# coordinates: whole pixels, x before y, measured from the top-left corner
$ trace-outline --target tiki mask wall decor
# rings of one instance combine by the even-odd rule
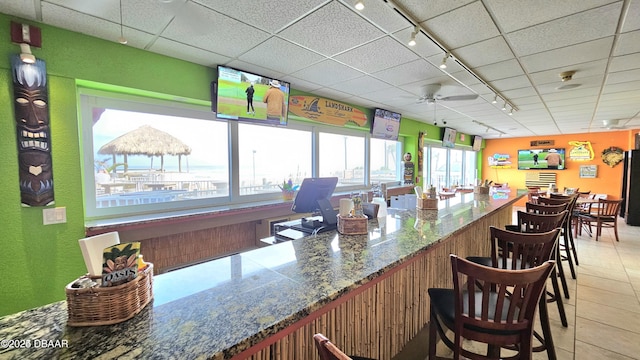
[[[11,57],[14,94],[14,104],[18,152],[19,177],[21,196],[21,202],[23,206],[44,206],[54,204],[54,196],[49,117],[46,69],[44,61],[38,60],[32,64],[22,62],[17,54]]]

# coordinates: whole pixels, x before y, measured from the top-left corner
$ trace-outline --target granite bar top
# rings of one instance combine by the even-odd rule
[[[501,192],[487,195],[468,193],[439,203],[438,210],[389,209],[387,217],[369,220],[367,235],[343,235],[333,231],[285,242],[154,276],[154,300],[134,318],[120,324],[90,327],[71,327],[66,324],[67,317],[66,300],[0,318],[0,359],[228,359],[280,331],[318,309],[402,264],[491,212],[512,204],[524,193]]]

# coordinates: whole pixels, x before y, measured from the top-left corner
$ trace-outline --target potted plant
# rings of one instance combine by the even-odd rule
[[[297,190],[298,186],[299,185],[294,186],[292,180],[290,179],[287,181],[283,181],[282,185],[278,185],[282,192],[282,196],[284,201],[290,201],[294,199],[295,195],[295,191]]]

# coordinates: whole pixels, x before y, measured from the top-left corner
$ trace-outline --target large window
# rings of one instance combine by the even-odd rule
[[[323,132],[319,133],[319,173],[320,177],[339,177],[338,186],[365,185],[365,137]]]
[[[475,151],[463,149],[449,149],[434,145],[427,145],[423,150],[426,161],[423,176],[427,187],[432,185],[439,189],[455,186],[469,187],[475,183],[477,175],[476,165],[477,154]]]
[[[173,100],[161,100],[80,88],[82,158],[84,169],[84,194],[87,219],[98,219],[191,210],[259,201],[282,201],[278,185],[290,179],[296,186],[306,177],[335,176],[339,178],[337,192],[363,188],[373,183],[400,180],[402,142],[371,139],[368,132],[292,121],[286,127],[268,126],[216,119],[207,104],[195,105]]]
[[[291,179],[294,184],[300,184],[304,178],[312,176],[312,139],[311,132],[286,128],[263,126],[241,123],[238,126],[238,135],[239,143],[238,147],[240,194],[255,194],[273,192],[280,192],[278,185]]]
[[[370,153],[370,162],[371,164],[370,177],[371,184],[391,182],[399,180],[398,175],[401,171],[401,162],[397,161],[402,153],[402,143],[399,141],[395,141],[372,138],[371,140]]]

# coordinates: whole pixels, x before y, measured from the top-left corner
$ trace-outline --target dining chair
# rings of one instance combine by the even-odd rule
[[[490,231],[491,248],[489,257],[482,257],[470,256],[465,259],[475,263],[496,268],[519,270],[537,266],[548,260],[553,259],[561,229],[557,228],[547,232],[537,233],[528,233],[516,232],[491,226]],[[546,351],[550,360],[556,360],[556,356],[549,319],[546,299],[543,294],[539,303],[539,315],[543,336],[538,335],[534,330],[534,335],[542,345],[534,347],[534,352]]]
[[[568,210],[565,210],[557,214],[538,214],[520,211],[517,211],[517,225],[509,225],[505,226],[506,230],[528,233],[536,233],[547,232],[557,228],[561,228],[564,220],[568,213]],[[555,302],[558,309],[560,319],[563,327],[568,327],[568,323],[560,289],[561,283],[563,292],[565,298],[569,299],[570,295],[568,286],[561,261],[556,261],[556,268],[551,276],[553,292],[547,292],[548,298],[547,302]],[[561,258],[559,246],[557,246],[552,259],[556,260]],[[557,282],[560,278],[560,284]]]
[[[326,337],[322,333],[318,333],[313,336],[315,345],[319,354],[320,360],[374,360],[374,359],[362,357],[354,356],[350,356],[346,354]]]
[[[499,359],[502,347],[515,346],[521,359],[531,359],[533,347],[533,332],[536,309],[544,291],[546,281],[554,266],[554,261],[550,260],[538,266],[521,270],[507,270],[480,265],[451,254],[450,256],[453,279],[453,289],[433,288],[428,289],[430,300],[429,359],[436,359],[436,344],[438,335],[443,343],[453,351],[453,359],[467,358],[472,359]],[[463,339],[486,344],[486,355],[467,347],[463,347]],[[447,330],[453,331],[453,340],[446,335]],[[475,287],[478,283],[482,284],[481,288]]]
[[[562,236],[563,240],[560,244],[560,254],[565,253],[560,259],[568,262],[571,274],[573,279],[576,279],[577,275],[574,265],[579,265],[579,263],[571,226],[572,222],[571,216],[575,208],[578,197],[578,194],[570,195],[555,194],[551,193],[549,198],[542,199],[538,202],[545,205],[556,205],[566,203],[568,212],[567,217],[563,223],[563,229]]]
[[[578,219],[580,229],[583,225],[587,225],[590,233],[592,233],[591,228],[592,224],[596,223],[596,241],[597,241],[602,232],[602,228],[613,228],[616,240],[619,241],[617,226],[617,220],[622,199],[617,200],[609,199],[599,199],[597,203],[597,210],[595,214],[590,212],[579,215]]]

